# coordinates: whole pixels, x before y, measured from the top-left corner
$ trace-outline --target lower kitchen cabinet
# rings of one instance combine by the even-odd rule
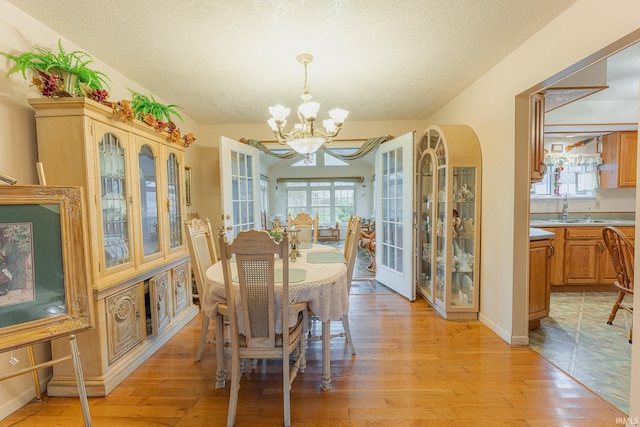
[[[530,268],[529,283],[529,329],[534,329],[540,327],[540,319],[549,315],[550,304],[552,260],[555,251],[551,239],[530,241],[529,264]]]
[[[595,284],[610,285],[615,281],[616,277],[609,254],[602,238],[602,227],[573,227],[565,229],[564,262],[563,283],[571,285],[588,285]],[[624,234],[633,239],[634,233],[634,227],[618,227]]]

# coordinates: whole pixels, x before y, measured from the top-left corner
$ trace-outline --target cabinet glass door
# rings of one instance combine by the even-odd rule
[[[434,203],[434,190],[435,186],[434,171],[436,168],[433,154],[433,150],[429,150],[423,155],[421,163],[419,166],[420,176],[421,195],[419,240],[421,245],[418,251],[420,258],[418,262],[419,267],[419,288],[421,292],[429,301],[433,301],[433,264],[432,262],[435,258],[433,254],[432,235],[434,220],[434,215],[433,211]]]
[[[105,264],[107,268],[124,264],[130,261],[129,238],[129,225],[128,220],[129,216],[127,198],[128,200],[126,176],[125,151],[119,138],[111,133],[105,133],[102,137],[99,144],[100,177],[101,193],[101,200],[103,227]]]
[[[448,206],[446,202],[447,200],[446,185],[447,181],[446,166],[438,165],[437,186],[438,190],[436,234],[436,266],[435,289],[435,297],[437,302],[444,304],[444,293],[446,276],[445,276],[447,261],[446,245],[447,237],[447,229],[445,221],[447,220],[446,210]]]
[[[170,248],[175,248],[183,245],[182,228],[182,216],[180,199],[181,195],[180,180],[180,165],[177,156],[173,153],[169,153],[167,161],[167,177],[168,199],[168,214],[169,226]]]
[[[476,167],[453,167],[453,188],[452,247],[453,255],[451,289],[451,304],[457,306],[474,306],[474,285],[475,227],[475,194],[476,188],[475,183]]]
[[[138,155],[140,203],[141,226],[143,249],[143,255],[146,256],[156,253],[160,251],[158,228],[158,193],[156,169],[156,159],[150,146],[145,144],[141,148]]]

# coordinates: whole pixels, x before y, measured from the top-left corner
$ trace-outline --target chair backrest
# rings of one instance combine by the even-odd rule
[[[354,226],[353,222],[355,221],[355,216],[351,215],[348,220],[346,230],[345,241],[343,250],[343,254],[348,263],[350,248],[350,244],[352,239],[357,239],[357,237],[354,233]]]
[[[619,229],[610,226],[603,228],[602,232],[604,241],[613,263],[616,274],[619,287],[633,292],[634,262],[634,245]]]
[[[288,328],[282,328],[282,335],[276,337],[276,310],[281,310],[281,319],[287,319],[289,307],[286,303],[276,308],[275,285],[275,257],[279,256],[282,261],[282,301],[289,301],[289,278],[288,233],[284,233],[281,241],[277,244],[265,230],[246,230],[238,233],[232,243],[228,242],[224,233],[220,234],[220,248],[229,313],[232,344],[236,341],[239,346],[258,350],[274,349],[282,346],[282,342],[288,342]],[[237,277],[233,277],[231,257],[235,255]],[[238,308],[241,308],[242,330],[238,323]]]
[[[353,220],[349,226],[349,230],[347,230],[347,236],[351,234],[351,239],[349,240],[349,244],[348,248],[345,243],[345,251],[349,251],[345,254],[345,258],[347,261],[347,281],[350,292],[351,290],[351,281],[353,278],[353,271],[356,265],[356,259],[358,256],[358,237],[360,234],[361,221],[359,216],[356,216]]]
[[[185,233],[195,279],[198,293],[200,297],[200,309],[204,310],[203,304],[204,298],[202,298],[203,294],[205,275],[206,270],[212,265],[218,261],[211,228],[210,220],[207,218],[203,221],[198,218],[185,222]]]
[[[294,219],[289,213],[288,222],[289,231],[295,224],[295,229],[298,231],[297,238],[300,243],[311,243],[316,244],[318,236],[318,223],[319,219],[318,214],[313,218],[308,213],[298,213]]]
[[[360,235],[361,223],[361,217],[357,216],[352,219],[350,217],[350,222],[348,226],[347,235],[345,242],[344,254],[347,262],[347,277],[349,290],[351,285],[358,249],[358,236]]]

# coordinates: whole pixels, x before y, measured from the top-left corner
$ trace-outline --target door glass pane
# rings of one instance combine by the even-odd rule
[[[255,214],[255,202],[253,169],[253,156],[231,151],[232,175],[230,178],[232,183],[233,230],[233,237],[235,237],[239,231],[257,228]]]
[[[168,217],[169,221],[170,248],[174,248],[182,245],[182,216],[180,200],[180,170],[177,158],[174,153],[170,153],[167,162],[167,178],[169,206],[169,213]]]
[[[143,253],[145,256],[159,252],[158,221],[158,198],[156,174],[156,160],[151,149],[148,145],[143,145],[138,155],[140,202],[140,209],[142,233]]]
[[[107,132],[102,138],[99,144],[101,199],[103,222],[105,266],[108,268],[120,265],[130,261],[129,243],[128,210],[126,187],[126,174],[124,150],[117,136]]]
[[[382,223],[380,228],[383,238],[378,241],[378,250],[382,250],[382,264],[386,267],[400,273],[404,272],[403,259],[402,237],[397,234],[401,229],[402,215],[401,217],[402,208],[398,213],[398,206],[401,206],[403,196],[402,191],[403,167],[402,163],[403,149],[398,147],[397,149],[382,154],[383,173],[381,179],[383,190],[381,205],[382,211]]]

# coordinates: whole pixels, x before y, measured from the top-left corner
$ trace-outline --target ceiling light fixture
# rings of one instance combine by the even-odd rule
[[[278,105],[268,108],[272,118],[267,121],[280,144],[287,144],[297,152],[306,156],[317,151],[325,143],[331,143],[334,137],[338,135],[349,112],[338,108],[328,111],[331,118],[323,121],[324,129],[313,126],[320,106],[319,102],[312,102],[307,83],[307,66],[313,59],[312,55],[303,53],[298,55],[296,60],[304,66],[304,82],[303,93],[300,97],[303,103],[298,106],[298,116],[300,123],[295,125],[289,132],[285,132],[286,119],[291,109]]]

